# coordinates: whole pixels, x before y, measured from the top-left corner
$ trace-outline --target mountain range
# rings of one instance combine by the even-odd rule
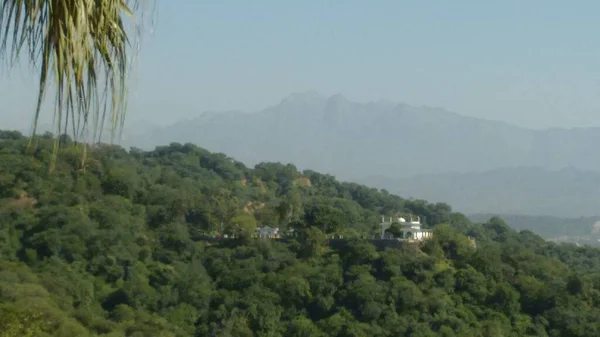
[[[600,179],[595,170],[600,170],[600,157],[596,148],[600,141],[600,127],[589,128],[532,130],[503,122],[479,119],[465,116],[439,108],[382,102],[356,103],[340,95],[326,97],[311,92],[291,94],[275,105],[253,113],[233,111],[203,113],[195,118],[180,121],[168,126],[138,126],[136,130],[126,130],[123,145],[147,148],[172,142],[195,143],[211,151],[222,152],[249,165],[264,161],[291,162],[299,168],[308,168],[333,174],[343,179],[372,184],[408,196],[448,202],[460,211],[469,213],[508,212],[517,214],[584,215],[600,215]]]
[[[404,178],[394,179],[380,176],[361,179],[360,182],[372,186],[386,189],[405,197],[428,200],[434,202],[446,202],[462,212],[469,214],[484,213],[510,215],[514,214],[568,218],[591,217],[600,214],[600,172],[569,168],[558,170],[548,170],[532,167],[504,168],[481,172],[420,175]]]
[[[529,230],[534,232],[547,240],[558,242],[569,242],[584,245],[600,246],[600,216],[571,218],[547,216],[513,215],[506,214],[474,214],[469,216],[470,220],[477,223],[483,223],[495,216],[500,217],[508,224],[516,230]]]

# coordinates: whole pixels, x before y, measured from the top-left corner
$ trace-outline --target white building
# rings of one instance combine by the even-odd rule
[[[429,238],[433,237],[433,232],[431,230],[423,229],[421,227],[420,218],[413,219],[411,215],[409,221],[402,217],[398,217],[397,219],[389,218],[389,221],[386,221],[382,215],[382,222],[380,223],[381,231],[381,239],[390,239],[391,234],[389,233],[386,234],[385,231],[391,227],[396,222],[400,227],[401,233],[401,237],[397,237],[396,239],[405,240],[411,240],[422,241]]]
[[[266,227],[261,227],[257,228],[256,232],[256,236],[259,238],[279,238],[279,228],[277,227],[273,228],[268,226],[264,226]]]

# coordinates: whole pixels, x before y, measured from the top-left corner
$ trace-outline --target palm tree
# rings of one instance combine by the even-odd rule
[[[37,105],[34,116],[33,130],[35,134],[44,97],[50,85],[54,85],[56,92],[54,108],[54,117],[57,135],[72,132],[74,138],[91,136],[92,141],[100,140],[104,126],[109,123],[112,136],[123,126],[126,109],[127,78],[132,60],[130,51],[138,52],[140,31],[146,7],[152,0],[0,0],[0,59],[9,61],[12,66],[24,53],[30,64],[39,70],[39,87]],[[93,135],[86,133],[91,123]]]

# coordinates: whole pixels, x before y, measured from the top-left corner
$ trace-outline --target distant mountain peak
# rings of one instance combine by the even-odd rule
[[[322,95],[315,91],[305,91],[301,92],[298,92],[290,94],[284,98],[281,102],[281,104],[310,104],[316,102],[324,101],[326,99]]]
[[[339,93],[333,95],[328,98],[328,102],[335,103],[342,103],[349,102],[349,101],[343,94]]]
[[[135,146],[153,146],[175,141],[196,143],[210,150],[227,154],[253,164],[263,160],[289,162],[302,167],[309,167],[350,179],[373,175],[401,178],[421,174],[484,172],[499,168],[533,166],[556,169],[572,165],[580,169],[600,170],[600,157],[596,156],[600,135],[600,129],[591,129],[552,131],[536,131],[518,127],[502,122],[484,120],[465,116],[439,108],[381,101],[369,102],[351,100],[341,94],[323,95],[313,91],[292,93],[275,105],[250,113],[206,113],[196,119],[179,122],[159,130],[152,128],[136,138]],[[520,174],[535,177],[537,173],[521,170]],[[469,176],[483,181],[486,175],[470,174]]]
[[[378,105],[388,107],[392,107],[400,105],[402,105],[398,103],[388,99],[383,98],[371,103]]]

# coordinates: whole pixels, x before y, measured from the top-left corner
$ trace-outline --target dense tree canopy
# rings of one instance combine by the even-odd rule
[[[27,151],[28,139],[15,132],[0,132],[0,336],[11,336],[449,336],[600,336],[600,250],[548,243],[530,231],[515,232],[497,217],[483,224],[473,224],[446,205],[406,199],[360,185],[340,182],[331,176],[276,163],[263,163],[252,169],[224,155],[211,153],[191,144],[172,144],[147,152],[103,145],[92,148],[84,167],[80,167],[80,152],[69,145],[60,150],[55,171],[47,170],[52,158],[53,138],[43,139],[32,153]],[[407,244],[397,247],[383,247],[366,238],[375,232],[381,215],[402,214],[420,216],[434,231],[434,238],[421,245]],[[262,240],[251,237],[257,225],[297,230],[298,236],[287,240]],[[326,238],[337,233],[348,238],[334,245]],[[211,240],[217,233],[233,235],[236,239]]]

